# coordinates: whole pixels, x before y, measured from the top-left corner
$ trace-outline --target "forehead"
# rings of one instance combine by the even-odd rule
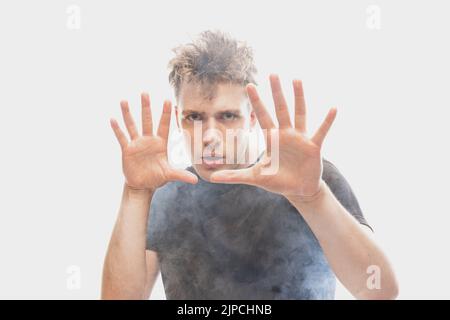
[[[180,91],[180,95],[178,103],[179,107],[184,110],[193,110],[201,112],[212,112],[225,109],[234,108],[232,109],[242,108],[247,105],[248,99],[245,89],[242,85],[226,83],[221,83],[217,84],[212,87],[206,87],[199,84],[191,83],[183,83]]]

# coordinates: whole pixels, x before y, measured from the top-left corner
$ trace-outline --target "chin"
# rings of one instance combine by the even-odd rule
[[[197,164],[193,166],[195,167],[194,168],[199,175],[203,180],[209,181],[211,175],[215,172],[221,170],[226,169],[226,165],[223,164],[218,166],[211,167],[204,164]]]

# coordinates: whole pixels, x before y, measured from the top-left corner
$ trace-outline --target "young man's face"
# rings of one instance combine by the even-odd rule
[[[177,121],[177,125],[183,130],[187,150],[190,152],[190,157],[195,170],[203,179],[208,181],[211,174],[218,170],[243,168],[249,166],[248,151],[248,139],[247,134],[250,128],[254,128],[256,121],[255,113],[248,104],[248,98],[244,87],[236,84],[217,84],[215,97],[211,100],[206,99],[201,87],[197,84],[185,83],[181,87],[178,104],[175,108]],[[194,157],[196,151],[198,156]]]

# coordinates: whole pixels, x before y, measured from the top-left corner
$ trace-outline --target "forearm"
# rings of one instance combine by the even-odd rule
[[[293,197],[286,197],[302,215],[317,238],[332,269],[338,278],[343,284],[356,298],[371,299],[388,299],[395,298],[397,294],[397,286],[394,273],[385,255],[362,225],[341,205],[327,185],[322,181],[322,189],[318,196],[307,201]],[[367,271],[369,266],[375,266],[380,269],[381,283],[380,289],[370,289],[366,283],[370,275]]]
[[[102,299],[140,299],[144,298],[145,292],[146,276],[147,272],[145,255],[146,243],[146,231],[148,215],[153,192],[133,190],[124,185],[123,193],[120,207],[118,215],[111,238],[106,256],[103,270],[102,293]]]

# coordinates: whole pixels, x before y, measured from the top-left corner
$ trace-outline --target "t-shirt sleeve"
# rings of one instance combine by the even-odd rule
[[[332,164],[329,160],[323,159],[323,171],[322,178],[326,183],[329,187],[334,195],[336,197],[343,207],[345,207],[350,214],[360,223],[367,226],[373,231],[373,229],[368,223],[365,218],[361,209],[358,201],[350,185],[345,178],[333,163]]]
[[[150,206],[147,224],[146,247],[147,250],[160,251],[162,250],[165,244],[165,238],[167,223],[166,209],[167,199],[167,191],[164,187],[156,190],[153,195]]]
[[[147,225],[147,231],[146,246],[146,250],[160,251],[159,250],[159,240],[155,234],[155,230],[158,230],[156,229],[154,221],[150,221],[150,216]]]

